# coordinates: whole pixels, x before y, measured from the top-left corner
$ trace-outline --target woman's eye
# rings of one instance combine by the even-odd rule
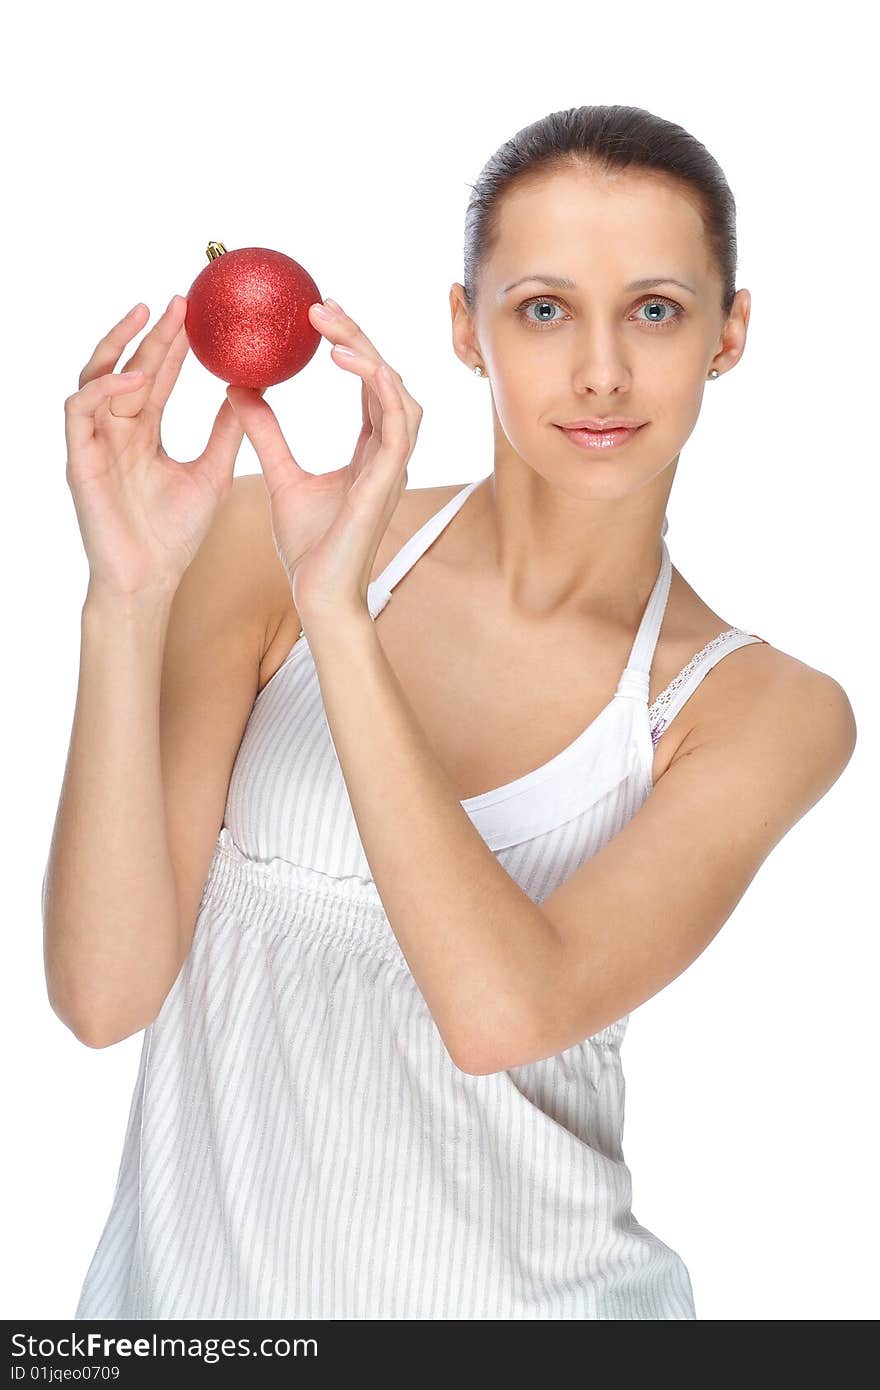
[[[542,313],[539,319],[530,318],[526,311],[531,308],[550,309],[560,309],[560,305],[552,300],[537,298],[525,302],[517,308],[517,313],[532,326],[541,326],[558,322],[560,319],[552,319]]]
[[[561,310],[561,305],[555,300],[542,297],[536,297],[518,306],[516,312],[531,327],[541,328],[554,326],[563,320],[559,316],[551,317],[547,310]],[[653,328],[663,328],[676,321],[684,312],[676,302],[662,298],[652,298],[638,306],[637,313],[644,309],[650,311],[649,317],[636,320]],[[528,312],[532,308],[541,311],[537,317],[532,317]]]
[[[652,311],[651,317],[641,322],[647,322],[654,326],[663,327],[679,318],[683,312],[680,306],[670,300],[662,299],[654,299],[640,304],[639,309],[646,309]],[[662,316],[657,316],[656,310],[663,310]],[[672,310],[678,311],[672,314]]]

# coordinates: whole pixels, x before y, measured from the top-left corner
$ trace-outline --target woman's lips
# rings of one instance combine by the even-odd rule
[[[601,431],[594,431],[586,429],[567,429],[561,426],[557,426],[568,439],[578,447],[590,449],[613,449],[625,444],[643,428],[645,424],[631,428],[620,428]]]

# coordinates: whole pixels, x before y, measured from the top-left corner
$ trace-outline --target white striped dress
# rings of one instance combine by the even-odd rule
[[[303,634],[257,698],[233,768],[224,820],[204,887],[190,951],[156,1020],[146,1029],[113,1200],[82,1288],[75,1319],[695,1319],[689,1273],[680,1255],[638,1222],[631,1209],[631,1176],[621,1151],[625,1094],[620,1051],[629,1015],[553,1057],[485,1076],[465,1074],[453,1064],[387,918],[359,837],[306,638]],[[622,829],[650,793],[655,742],[711,667],[730,651],[761,638],[732,627],[712,639],[648,708],[649,673],[670,587],[671,560],[663,539],[661,567],[614,697],[587,729],[551,760],[514,781],[460,803],[503,867],[538,904]],[[483,479],[464,487],[413,536],[369,588],[369,609],[375,619],[399,582]]]

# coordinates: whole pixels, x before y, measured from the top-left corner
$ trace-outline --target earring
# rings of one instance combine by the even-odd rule
[[[473,370],[476,375],[480,376],[484,376],[485,374],[482,367],[480,365],[476,365]]]
[[[710,371],[708,379],[713,380],[718,379],[719,373],[717,369],[714,368]]]

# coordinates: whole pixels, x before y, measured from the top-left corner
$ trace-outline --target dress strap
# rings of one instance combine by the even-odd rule
[[[649,710],[652,742],[655,748],[660,737],[710,670],[727,654],[745,645],[757,643],[765,643],[766,639],[737,627],[730,627],[715,636],[699,650],[656,698]]]
[[[422,525],[405,543],[375,580],[368,586],[368,605],[371,616],[375,618],[388,601],[395,586],[412,567],[448,524],[470,495],[486,479],[477,479],[464,487]]]
[[[665,517],[661,534],[661,563],[653,590],[648,600],[625,668],[620,678],[616,692],[617,696],[628,696],[647,704],[650,685],[650,674],[654,653],[666,608],[671,582],[671,560],[664,536],[667,529],[667,522]]]

